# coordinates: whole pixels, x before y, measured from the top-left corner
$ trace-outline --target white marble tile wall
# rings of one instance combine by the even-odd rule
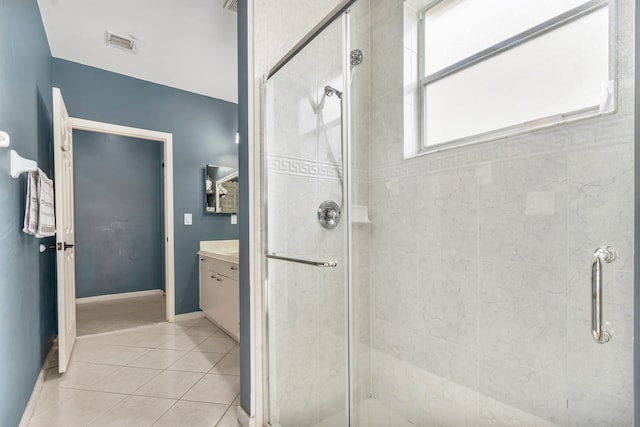
[[[406,160],[402,159],[407,136],[403,130],[403,2],[398,0],[371,0],[370,148],[372,231],[371,274],[372,396],[417,425],[530,426],[631,426],[632,373],[633,227],[633,1],[618,1],[618,110],[613,114],[549,128],[514,137]],[[605,316],[615,328],[613,341],[597,346],[590,337],[589,282],[591,256],[596,247],[605,243],[617,247],[621,259],[606,267]]]

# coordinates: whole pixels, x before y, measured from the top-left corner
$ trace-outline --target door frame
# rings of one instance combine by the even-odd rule
[[[166,321],[175,323],[175,269],[174,246],[174,214],[173,191],[173,163],[172,134],[163,132],[131,127],[71,117],[72,130],[79,130],[142,139],[163,144],[164,164],[164,221],[165,243],[164,257],[165,269],[166,313]]]

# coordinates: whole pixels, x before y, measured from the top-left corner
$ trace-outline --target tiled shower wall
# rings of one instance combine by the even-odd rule
[[[372,396],[418,425],[440,426],[487,425],[632,426],[633,180],[633,29],[634,1],[618,0],[618,108],[616,113],[535,131],[522,135],[404,160],[403,155],[403,2],[399,0],[371,0],[371,207],[372,213],[371,270]],[[590,334],[590,263],[594,249],[605,243],[617,248],[621,258],[605,268],[605,316],[615,327],[613,340],[605,345],[595,344]]]

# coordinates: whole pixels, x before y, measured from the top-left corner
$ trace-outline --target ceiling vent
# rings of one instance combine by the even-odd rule
[[[228,10],[234,13],[237,13],[238,1],[239,0],[226,0],[223,7],[224,7],[224,9]]]
[[[134,39],[114,34],[108,31],[106,33],[106,41],[108,45],[134,53],[136,52],[136,43]]]

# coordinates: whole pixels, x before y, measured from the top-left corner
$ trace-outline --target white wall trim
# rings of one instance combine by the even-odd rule
[[[55,342],[51,347],[43,363],[30,397],[28,401],[19,424],[19,427],[27,427],[30,423],[32,417],[38,403],[44,382],[47,369],[51,368],[57,357],[57,347]]]
[[[194,312],[179,314],[175,315],[175,321],[183,321],[206,317],[203,311],[196,311]]]
[[[83,304],[95,302],[124,299],[131,298],[147,296],[156,295],[161,295],[164,291],[160,289],[153,289],[155,290],[150,290],[130,292],[114,294],[101,295],[97,296],[89,297],[76,298],[76,304]]]
[[[254,5],[252,1],[247,1],[247,33],[248,101],[248,127],[247,144],[249,168],[248,172],[249,200],[249,261],[251,274],[250,279],[250,334],[251,340],[250,351],[250,372],[251,392],[250,396],[251,414],[249,421],[249,427],[261,427],[267,425],[268,421],[265,408],[266,384],[265,371],[266,355],[264,343],[265,326],[264,321],[266,316],[263,297],[264,271],[263,258],[264,228],[262,211],[263,185],[262,179],[263,171],[263,165],[262,78],[256,78],[254,18]],[[240,412],[245,412],[239,405],[238,410],[238,418],[241,423]]]
[[[237,409],[236,414],[238,423],[243,427],[254,427],[256,426],[255,422],[255,418],[251,418],[243,409],[241,406],[237,406]]]
[[[150,130],[130,127],[82,119],[76,118],[70,118],[71,124],[73,129],[130,137],[163,143],[164,153],[164,200],[165,238],[165,279],[166,301],[166,321],[175,322],[175,274],[174,239],[173,166],[172,134]]]

